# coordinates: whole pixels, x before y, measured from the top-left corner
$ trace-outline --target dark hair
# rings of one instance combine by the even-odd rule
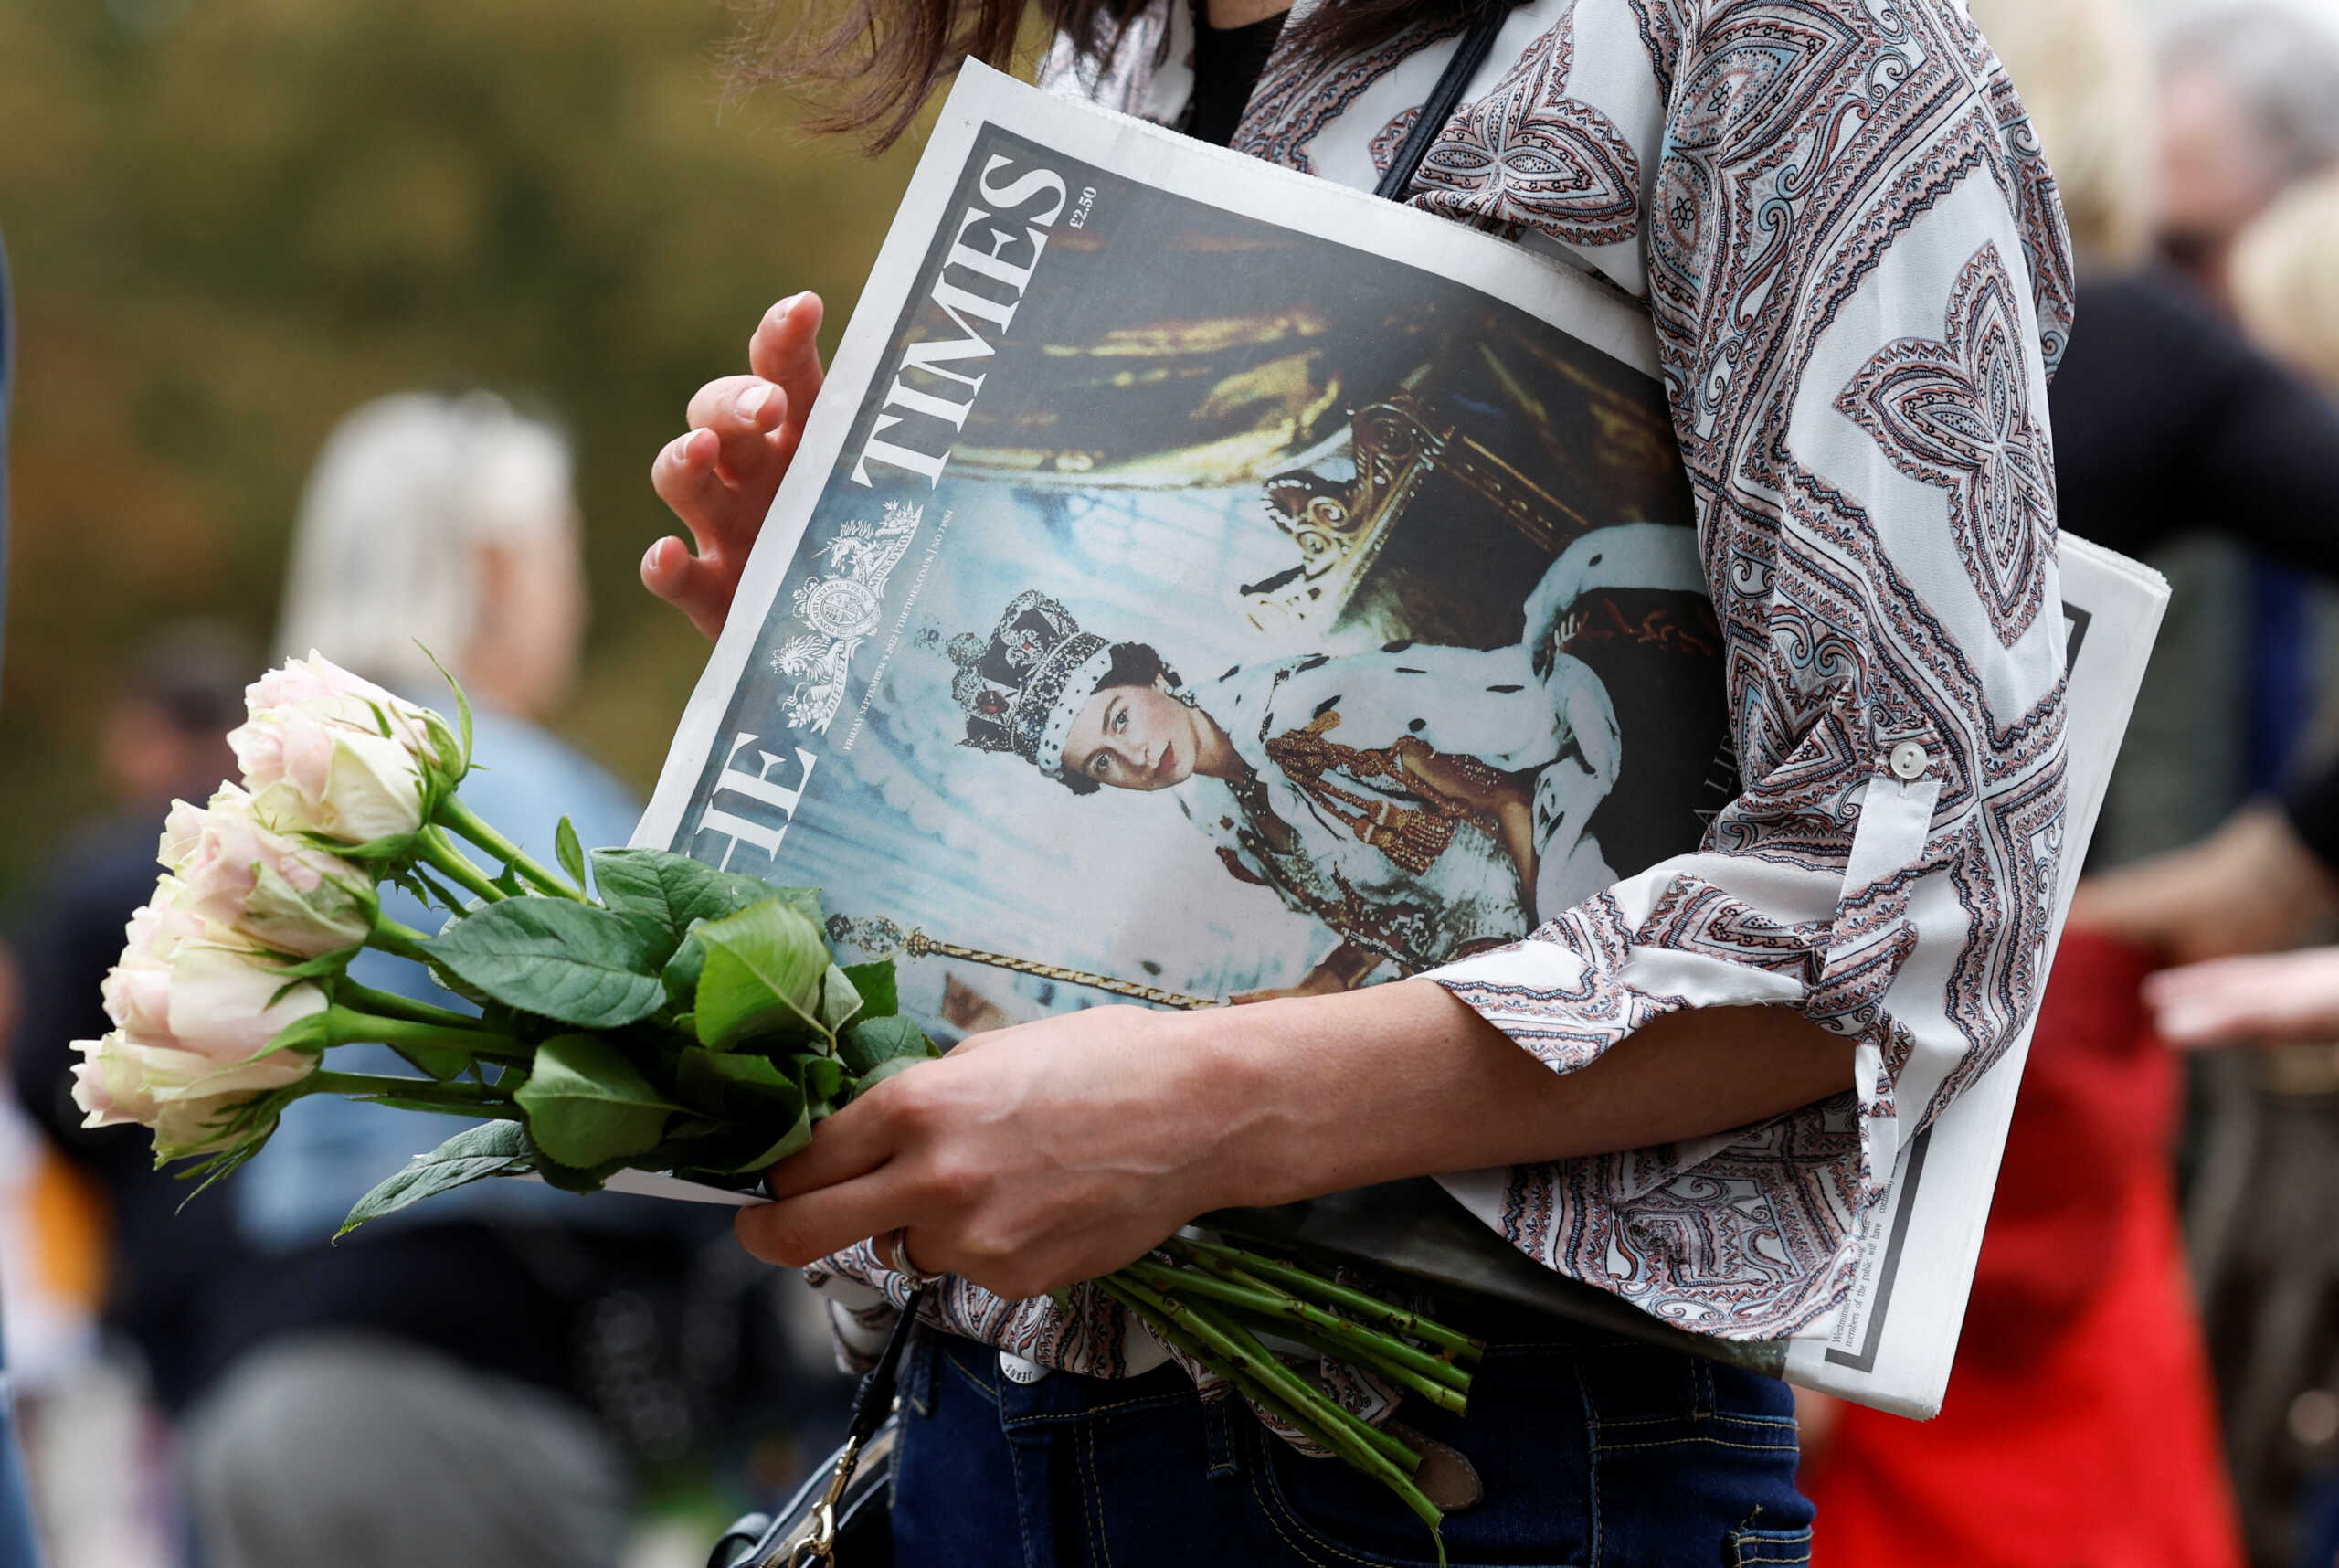
[[[1150,686],[1159,679],[1174,688],[1181,683],[1175,671],[1170,668],[1153,648],[1144,643],[1124,642],[1111,647],[1109,665],[1095,689],[1098,693],[1113,687]],[[1102,786],[1092,775],[1065,771],[1060,767],[1055,778],[1077,796],[1095,793]]]
[[[260,659],[249,641],[232,629],[213,621],[191,620],[165,626],[138,644],[121,685],[122,696],[154,709],[176,730],[189,738],[219,738],[244,720],[246,686],[261,670]]]
[[[928,96],[969,57],[1003,70],[1012,68],[1026,0],[837,0],[830,16],[784,20],[796,7],[783,0],[742,0],[749,19],[727,62],[735,90],[769,84],[814,94],[822,101],[808,123],[816,132],[863,132],[876,150],[889,145],[909,127]],[[1411,33],[1423,45],[1459,31],[1490,8],[1508,8],[1519,0],[1328,0],[1292,30],[1295,45],[1309,58],[1326,62],[1352,56]],[[1092,60],[1109,55],[1126,29],[1154,0],[1038,0],[1037,10],[1045,24]],[[1201,4],[1202,0],[1166,0],[1170,4]]]

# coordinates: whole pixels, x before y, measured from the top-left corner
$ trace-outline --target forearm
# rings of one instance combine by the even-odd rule
[[[1591,1065],[1564,1075],[1547,1067],[1434,982],[1417,979],[1336,996],[1270,1002],[1236,1012],[1185,1015],[1198,1078],[1221,1103],[1219,1147],[1201,1195],[1210,1207],[1287,1202],[1405,1176],[1561,1159],[1655,1145],[1753,1123],[1852,1087],[1852,1045],[1783,1008],[1693,1009],[1657,1020]]]

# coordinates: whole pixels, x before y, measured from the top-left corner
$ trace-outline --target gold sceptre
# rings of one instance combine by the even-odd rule
[[[915,927],[906,930],[891,919],[881,916],[863,920],[838,915],[828,917],[827,931],[831,940],[852,945],[882,959],[902,954],[913,957],[939,956],[984,965],[1061,983],[1080,986],[1160,1006],[1191,1011],[1220,1006],[1219,1001],[1105,975],[983,950],[941,940]]]

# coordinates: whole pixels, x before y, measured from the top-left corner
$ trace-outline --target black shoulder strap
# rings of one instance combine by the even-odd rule
[[[1409,192],[1422,160],[1459,103],[1471,80],[1485,61],[1516,0],[1489,0],[1455,50],[1392,164],[1375,187],[1375,196],[1402,201]]]

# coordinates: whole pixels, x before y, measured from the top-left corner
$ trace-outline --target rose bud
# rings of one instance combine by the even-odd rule
[[[304,980],[288,989],[280,969],[244,946],[234,933],[185,906],[186,888],[168,876],[158,885],[156,901],[133,916],[123,957],[103,982],[102,997],[109,1017],[138,1044],[171,1047],[206,1059],[213,1069],[246,1063],[291,1023],[323,1010],[328,1001],[322,989]]]
[[[228,784],[213,796],[207,809],[175,801],[160,845],[160,860],[177,875],[182,904],[217,924],[234,928],[271,950],[307,958],[359,945],[371,931],[376,905],[370,878],[356,866],[322,849],[273,831],[257,818],[249,793]]]
[[[464,767],[461,744],[443,719],[313,655],[270,673],[247,691],[249,719],[228,736],[263,821],[281,832],[306,832],[352,845],[409,833],[421,826],[431,789],[459,780]]]
[[[227,1127],[236,1112],[258,1096],[297,1081],[314,1068],[315,1059],[305,1052],[287,1051],[224,1068],[206,1057],[168,1046],[143,1044],[118,1029],[100,1040],[74,1042],[85,1059],[75,1065],[74,1099],[85,1113],[85,1127],[138,1124],[153,1128],[158,1160],[213,1152],[264,1134],[265,1128],[230,1135]]]

